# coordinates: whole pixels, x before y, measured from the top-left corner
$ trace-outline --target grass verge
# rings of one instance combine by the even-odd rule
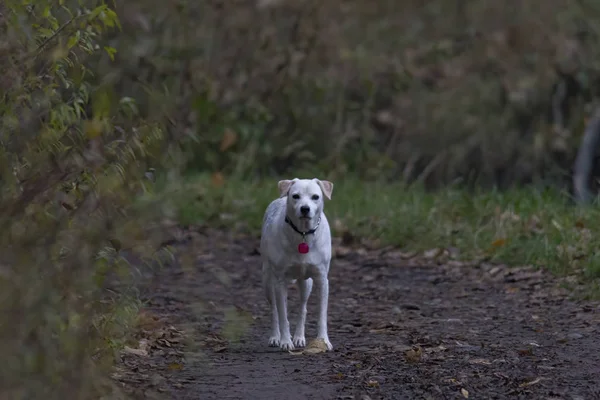
[[[359,181],[348,179],[336,181],[332,200],[327,202],[326,210],[334,235],[342,235],[346,230],[356,236],[413,251],[420,251],[440,247],[457,249],[461,258],[487,257],[493,261],[516,265],[533,265],[545,267],[559,274],[576,274],[588,280],[595,280],[600,277],[600,226],[596,223],[600,216],[600,210],[594,207],[580,208],[575,206],[567,193],[548,189],[522,188],[502,192],[496,191],[469,192],[454,187],[431,193],[418,188],[401,185]],[[195,176],[188,181],[184,196],[177,196],[178,220],[183,224],[204,224],[248,231],[253,234],[259,234],[264,211],[269,202],[277,196],[276,182],[230,180],[226,181],[205,176]]]

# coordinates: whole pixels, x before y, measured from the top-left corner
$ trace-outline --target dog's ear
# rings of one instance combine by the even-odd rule
[[[292,180],[282,180],[278,182],[278,188],[280,192],[280,197],[284,197],[288,194],[289,190],[294,183],[299,179],[296,178]]]
[[[333,186],[334,186],[332,182],[324,180],[323,181],[316,179],[317,182],[326,198],[330,200],[331,200],[332,190],[333,192]]]

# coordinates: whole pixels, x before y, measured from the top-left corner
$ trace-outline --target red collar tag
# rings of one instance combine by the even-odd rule
[[[298,252],[301,254],[307,254],[309,251],[309,247],[307,243],[303,242],[298,245]]]

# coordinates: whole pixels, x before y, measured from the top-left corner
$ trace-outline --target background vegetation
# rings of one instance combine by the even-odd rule
[[[594,209],[574,210],[568,199],[570,172],[587,116],[594,109],[598,88],[600,7],[595,0],[542,0],[496,2],[463,0],[397,1],[236,0],[230,1],[136,0],[114,3],[95,0],[9,0],[0,4],[0,207],[2,251],[0,255],[1,337],[0,397],[15,399],[45,398],[119,396],[103,372],[135,324],[139,303],[128,287],[137,270],[125,260],[132,253],[145,260],[157,259],[166,219],[247,229],[255,233],[261,212],[276,191],[270,181],[284,176],[319,175],[339,183],[331,207],[337,235],[347,233],[411,248],[456,247],[465,255],[552,266],[556,271],[581,271],[585,277],[598,277]],[[504,188],[534,182],[536,189],[484,192],[477,188]],[[435,195],[425,190],[447,186]]]

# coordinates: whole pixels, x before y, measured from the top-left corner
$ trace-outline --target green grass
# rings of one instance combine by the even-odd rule
[[[455,188],[429,193],[421,189],[397,184],[371,183],[352,180],[335,181],[332,200],[327,202],[325,207],[334,235],[341,235],[346,230],[358,237],[375,241],[382,245],[393,245],[409,251],[420,251],[441,247],[458,249],[460,257],[464,259],[484,257],[493,261],[517,265],[533,265],[546,267],[559,274],[576,274],[588,280],[600,278],[600,240],[599,209],[593,207],[581,208],[575,206],[566,193],[550,190],[541,191],[531,188],[517,189],[504,192],[494,191],[469,192]],[[265,207],[278,195],[276,181],[262,182],[225,181],[222,186],[215,186],[207,176],[191,178],[181,196],[176,196],[178,220],[183,224],[203,224],[241,230],[258,235]]]

